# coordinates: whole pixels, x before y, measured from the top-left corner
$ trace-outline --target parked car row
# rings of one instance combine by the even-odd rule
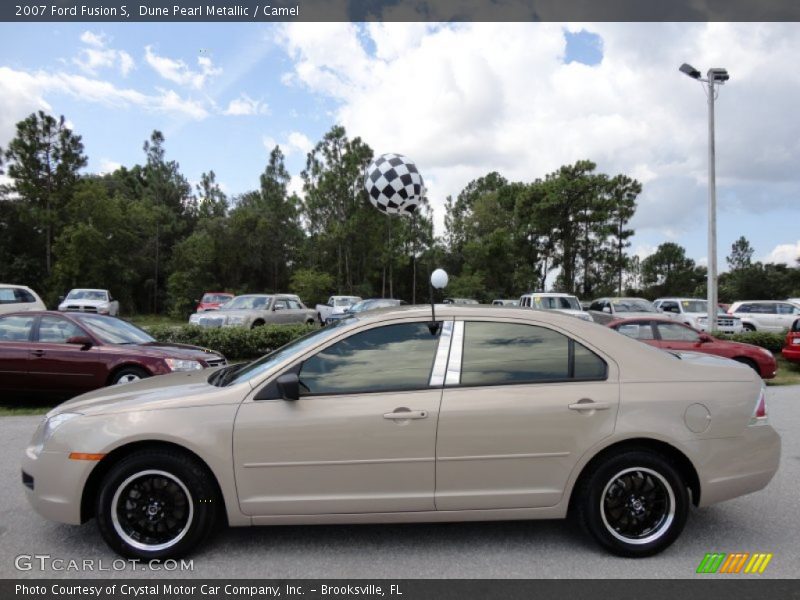
[[[220,305],[217,309],[194,313],[190,316],[189,323],[203,327],[242,327],[251,329],[269,324],[285,324],[300,323],[313,324],[317,322],[317,315],[315,311],[307,308],[296,295],[286,294],[247,294],[235,297]]]

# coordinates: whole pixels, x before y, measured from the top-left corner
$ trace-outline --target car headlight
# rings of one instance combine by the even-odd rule
[[[188,360],[168,358],[164,360],[171,371],[188,371],[199,370],[203,368],[202,364],[200,362],[193,360]]]
[[[82,413],[76,413],[64,412],[48,418],[44,419],[37,430],[32,441],[33,450],[34,454],[38,456],[49,439],[58,428],[66,422],[74,418],[82,416]]]
[[[233,325],[243,325],[246,319],[244,316],[237,316],[233,315],[226,318],[226,324]]]
[[[580,313],[580,318],[584,320],[589,322],[593,322],[593,318],[587,313],[582,313],[581,315]]]
[[[193,324],[198,324],[200,321],[200,315],[196,313],[191,315],[190,314],[189,322]]]

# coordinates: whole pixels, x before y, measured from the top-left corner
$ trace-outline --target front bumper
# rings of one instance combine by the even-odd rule
[[[66,453],[42,451],[37,457],[30,446],[26,451],[22,462],[23,484],[27,499],[35,510],[42,516],[48,519],[69,524],[81,524],[81,503],[83,490],[90,473],[97,463],[96,461],[70,460]]]
[[[695,464],[699,475],[701,490],[699,506],[706,506],[754,492],[763,489],[771,480],[777,471],[780,460],[781,446],[780,435],[769,425],[747,426],[742,435],[733,438],[696,440],[688,444],[694,457],[701,457]]]

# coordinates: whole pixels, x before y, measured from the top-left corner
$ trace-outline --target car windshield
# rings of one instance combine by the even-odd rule
[[[357,298],[339,298],[334,300],[333,305],[336,307],[340,307],[349,306],[353,304],[359,300],[361,300]]]
[[[65,299],[72,300],[99,300],[103,301],[107,300],[107,295],[105,291],[91,290],[71,290]]]
[[[233,376],[224,380],[224,385],[231,385],[247,381],[267,371],[277,364],[295,354],[302,352],[307,348],[332,336],[337,333],[342,325],[352,322],[352,319],[344,319],[305,335],[250,363],[238,369]]]
[[[636,298],[621,298],[612,301],[613,307],[615,312],[623,313],[624,312],[657,312],[653,305],[647,300]]]
[[[228,301],[232,299],[232,295],[222,294],[205,294],[202,298],[201,303],[223,303]]]
[[[132,344],[149,343],[156,341],[149,334],[128,322],[112,317],[104,317],[88,315],[81,315],[76,318],[95,336],[105,343],[112,344]]]
[[[577,298],[570,296],[564,296],[562,297],[540,297],[536,298],[536,308],[568,310],[582,310]]]
[[[707,313],[707,301],[701,300],[685,300],[681,302],[682,310],[686,313]]]
[[[220,306],[220,310],[241,310],[266,309],[269,305],[271,296],[238,296]]]

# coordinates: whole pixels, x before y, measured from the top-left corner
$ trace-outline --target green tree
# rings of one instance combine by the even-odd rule
[[[752,258],[754,251],[749,242],[744,236],[740,236],[740,238],[733,243],[731,249],[731,254],[725,258],[731,271],[736,271],[749,268],[752,264]]]
[[[87,163],[81,138],[69,129],[62,115],[58,120],[42,111],[31,115],[16,125],[16,134],[5,151],[0,151],[7,164],[6,171],[12,182],[10,190],[25,206],[24,214],[32,237],[27,247],[41,244],[44,256],[44,274],[50,276],[53,262],[52,251],[53,238],[58,235],[64,223],[64,207],[71,197],[78,179],[78,173]]]
[[[333,276],[328,273],[311,269],[298,269],[293,274],[291,280],[291,289],[301,297],[308,307],[313,307],[317,304],[325,302],[332,292],[335,287],[335,281]]]
[[[702,271],[696,270],[694,261],[685,256],[685,249],[679,245],[672,242],[667,242],[658,246],[656,252],[643,260],[641,264],[642,279],[645,286],[648,286],[648,295],[655,297],[660,296],[686,295],[691,293],[697,286],[701,278]]]

